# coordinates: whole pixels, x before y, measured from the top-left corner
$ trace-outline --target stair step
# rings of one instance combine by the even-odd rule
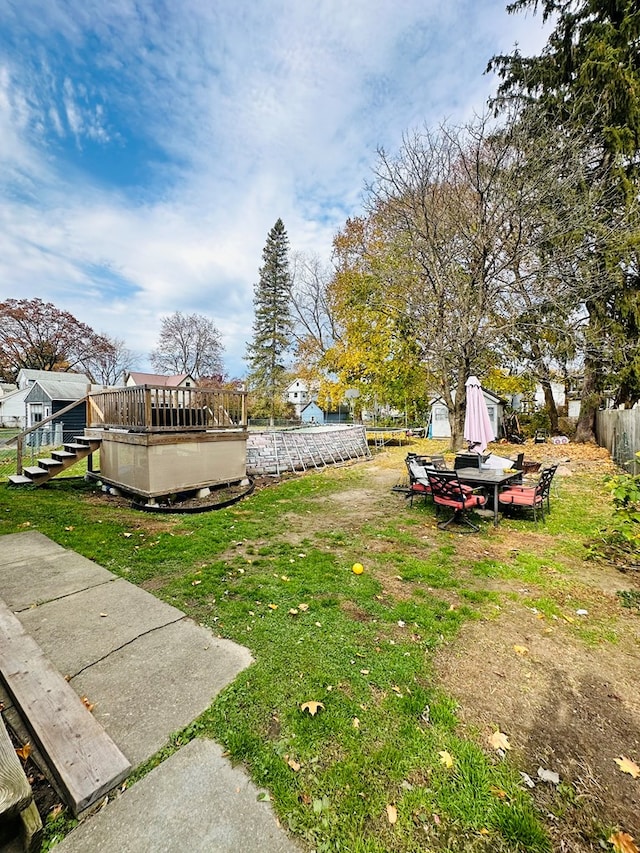
[[[130,763],[100,724],[87,709],[71,686],[49,660],[39,646],[4,602],[0,600],[0,674],[6,687],[58,781],[75,816],[84,811],[122,781],[131,770]]]
[[[101,443],[101,439],[99,438],[88,436],[75,436],[73,441],[89,446],[94,445],[98,445]]]
[[[38,466],[31,466],[23,468],[24,474],[31,478],[37,478],[48,474],[47,470]]]
[[[68,459],[76,458],[76,453],[63,450],[58,450],[56,451],[52,451],[52,457],[62,462]]]
[[[33,484],[33,480],[23,475],[19,475],[11,475],[8,479],[10,484],[17,486],[20,485],[24,485]]]
[[[37,460],[39,466],[46,469],[55,468],[62,465],[62,463],[60,460],[52,458],[43,458]]]
[[[64,448],[69,450],[78,452],[81,451],[86,451],[90,449],[87,444],[75,443],[65,443]]]

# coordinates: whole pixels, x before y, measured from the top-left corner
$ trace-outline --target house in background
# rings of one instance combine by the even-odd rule
[[[26,420],[25,413],[25,398],[29,390],[29,386],[21,389],[17,388],[0,396],[0,427],[24,429]]]
[[[128,372],[124,378],[124,386],[129,387],[148,385],[156,387],[179,388],[197,387],[197,381],[189,374],[166,375],[137,372]]]
[[[432,438],[450,438],[451,434],[448,409],[441,397],[432,398],[431,415],[428,434]],[[507,401],[483,387],[483,393],[493,431],[496,438],[502,436],[502,426],[504,411]]]
[[[0,426],[25,429],[44,419],[75,400],[79,400],[85,396],[90,385],[90,379],[84,374],[22,368],[17,375],[17,389],[0,397]],[[41,389],[30,396],[38,382],[53,383],[49,390],[53,393],[59,382],[64,384],[66,393],[71,385],[73,389],[63,403],[54,407],[50,395]]]
[[[325,420],[325,416],[323,411],[314,400],[310,402],[301,410],[300,417],[302,424],[324,424]]]
[[[292,404],[295,410],[295,416],[300,418],[303,408],[310,402],[317,402],[318,390],[317,386],[299,377],[298,377],[286,388],[285,393],[287,402]]]
[[[87,375],[64,372],[42,371],[46,376],[37,379],[30,384],[25,397],[26,421],[26,428],[37,425],[41,421],[53,415],[53,420],[42,428],[50,433],[40,439],[39,444],[58,443],[62,441],[62,433],[76,432],[81,434],[86,426],[86,404],[84,399],[89,390],[100,390],[102,386],[92,386]],[[76,406],[58,418],[56,414],[74,402],[78,401]]]

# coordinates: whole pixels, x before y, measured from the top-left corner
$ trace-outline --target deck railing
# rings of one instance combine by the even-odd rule
[[[246,392],[228,391],[194,387],[186,388],[170,388],[145,385],[100,392],[88,395],[88,425],[92,427],[116,428],[139,432],[175,432],[246,428]]]

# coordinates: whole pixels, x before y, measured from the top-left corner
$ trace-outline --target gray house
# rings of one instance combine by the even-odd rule
[[[55,415],[75,401],[82,401],[59,418],[55,417],[45,428],[51,431],[51,439],[58,443],[62,438],[62,431],[67,434],[74,432],[82,433],[86,424],[86,404],[83,400],[91,386],[89,378],[83,374],[42,372],[48,375],[36,379],[31,385],[25,398],[26,427],[36,426],[38,422]],[[98,386],[93,386],[93,390],[97,390]]]
[[[432,438],[449,438],[451,434],[448,409],[441,397],[432,398],[432,404],[428,435]],[[502,426],[504,411],[507,401],[487,389],[482,388],[491,424],[496,438],[502,437]]]

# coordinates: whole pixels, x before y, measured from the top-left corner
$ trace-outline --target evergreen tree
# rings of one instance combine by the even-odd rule
[[[585,240],[592,244],[591,257],[582,266],[583,288],[577,295],[589,314],[589,326],[585,334],[585,375],[578,438],[592,439],[594,419],[605,386],[617,383],[617,402],[631,406],[640,396],[640,351],[637,337],[640,320],[637,207],[640,170],[640,11],[636,0],[515,0],[507,7],[508,12],[542,8],[543,18],[556,21],[548,42],[539,56],[525,57],[516,50],[513,54],[494,57],[488,67],[502,78],[495,101],[499,108],[514,99],[545,115],[549,121],[567,129],[588,128],[590,138],[583,155],[589,166],[588,185],[602,184],[613,188],[607,209],[594,211],[597,227],[585,228]]]
[[[288,248],[288,237],[282,221],[279,217],[268,236],[263,253],[263,265],[259,271],[259,280],[254,289],[254,307],[253,340],[247,346],[247,359],[249,366],[249,386],[258,408],[264,407],[268,413],[272,425],[277,414],[284,410],[284,393],[287,377],[285,357],[292,343],[293,324],[290,311],[292,282],[289,269]]]

